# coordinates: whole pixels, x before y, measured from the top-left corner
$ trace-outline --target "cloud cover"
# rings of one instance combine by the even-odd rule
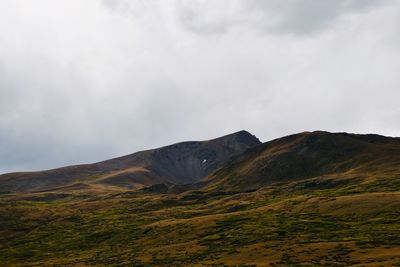
[[[41,169],[76,163],[91,162],[180,141],[212,138],[246,128],[264,141],[296,132],[316,129],[365,133],[369,132],[400,136],[400,89],[400,36],[397,29],[400,24],[400,1],[380,0],[334,0],[330,1],[290,0],[163,1],[117,0],[90,1],[70,0],[6,0],[0,2],[0,116],[0,172]]]

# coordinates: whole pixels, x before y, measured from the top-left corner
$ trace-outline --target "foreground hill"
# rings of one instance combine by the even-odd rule
[[[256,137],[245,131],[235,133],[212,140],[204,141],[183,142],[160,148],[139,152],[126,156],[92,164],[79,165],[60,168],[46,171],[34,172],[15,173],[0,175],[0,192],[29,192],[49,190],[71,186],[76,186],[80,188],[85,188],[90,184],[98,184],[132,188],[138,188],[155,184],[179,184],[192,183],[197,181],[223,165],[230,158],[243,152],[247,149],[255,146],[261,143]]]
[[[359,183],[367,178],[379,179],[398,174],[400,167],[400,138],[393,138],[370,134],[364,135],[341,133],[333,133],[317,131],[297,134],[281,138],[265,143],[247,151],[207,178],[209,188],[225,190],[242,190],[257,189],[264,186],[282,182],[303,180],[313,178],[321,178],[314,183],[314,187],[331,187],[345,180],[356,179]],[[309,182],[308,187],[313,185]]]
[[[87,187],[76,184],[43,192],[19,192],[0,195],[0,266],[360,266],[400,266],[400,184],[399,139],[373,135],[357,135],[341,133],[306,132],[274,140],[243,151],[227,161],[201,181],[189,186],[182,186],[185,190],[162,193],[158,190],[135,190],[120,185],[117,190],[106,190],[109,186],[97,182],[98,190],[86,180]]]

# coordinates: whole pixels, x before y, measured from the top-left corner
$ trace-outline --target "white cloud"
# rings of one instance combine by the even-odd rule
[[[173,142],[191,139],[205,139],[242,129],[251,131],[265,141],[272,138],[300,131],[320,129],[335,131],[370,132],[393,135],[400,132],[396,119],[400,116],[398,105],[400,79],[397,72],[400,68],[400,44],[397,32],[400,14],[400,2],[394,1],[295,1],[249,1],[116,1],[42,0],[36,1],[6,0],[0,2],[0,126],[0,171],[47,168],[65,164],[95,161]]]

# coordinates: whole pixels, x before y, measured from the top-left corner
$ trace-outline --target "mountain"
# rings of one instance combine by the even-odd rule
[[[170,185],[179,184],[194,183],[224,165],[230,158],[243,152],[247,149],[262,143],[255,137],[244,130],[215,139],[206,141],[197,141],[177,143],[172,145],[140,152],[125,156],[92,164],[70,166],[51,170],[35,172],[25,172],[0,175],[0,187],[2,192],[28,192],[49,190],[74,185],[82,187],[99,184],[129,188],[134,189],[161,183]]]
[[[347,179],[354,178],[359,180],[378,176],[381,178],[400,175],[400,138],[385,137],[373,134],[364,135],[343,133],[332,133],[319,131],[295,134],[274,140],[255,147],[236,157],[216,172],[206,178],[208,188],[217,188],[225,190],[244,190],[255,189],[276,183],[303,180],[313,178],[336,178]]]
[[[299,133],[263,143],[249,133],[244,131],[205,142],[185,142],[94,164],[82,165],[41,172],[0,175],[0,187],[3,192],[0,196],[0,266],[370,266],[400,266],[400,139],[370,134],[364,135],[316,131]],[[18,193],[6,193],[4,188]]]

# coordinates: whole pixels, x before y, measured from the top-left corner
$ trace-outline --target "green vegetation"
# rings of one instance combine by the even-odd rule
[[[303,188],[297,183],[281,184],[277,187],[268,187],[252,192],[209,192],[195,191],[178,195],[152,194],[131,191],[92,195],[78,191],[58,197],[50,197],[46,194],[4,195],[0,198],[0,261],[3,266],[65,265],[144,266],[186,266],[197,265],[231,266],[346,266],[360,264],[368,264],[372,266],[400,264],[400,194],[389,190],[383,190],[393,178],[386,180],[353,184],[345,183],[338,187],[311,191]],[[371,184],[378,186],[381,192],[366,189],[371,188]]]
[[[139,170],[130,166],[126,169],[102,175],[101,180],[114,176],[121,183],[111,184],[97,183],[97,178],[77,183],[66,179],[67,186],[44,190],[39,193],[1,193],[0,198],[0,266],[248,266],[400,266],[400,139],[370,135],[329,134],[323,131],[293,135],[262,144],[233,159],[200,183],[173,187],[160,184],[136,191],[123,186],[131,178],[121,175],[128,170],[131,174]],[[22,174],[14,174],[21,179],[32,181]],[[6,178],[6,182],[18,186],[13,179]],[[175,156],[181,157],[180,151]]]

